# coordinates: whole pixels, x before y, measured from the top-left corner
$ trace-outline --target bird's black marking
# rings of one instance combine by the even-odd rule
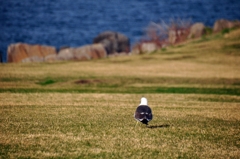
[[[134,114],[135,119],[143,123],[144,124],[148,125],[148,122],[152,120],[153,117],[152,112],[150,107],[146,105],[139,105],[136,110],[135,115]]]

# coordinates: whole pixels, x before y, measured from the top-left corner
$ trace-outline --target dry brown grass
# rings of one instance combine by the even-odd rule
[[[239,144],[239,124],[240,118],[238,114],[240,110],[239,104],[240,96],[220,96],[212,95],[208,96],[202,95],[146,94],[154,114],[154,119],[150,123],[150,128],[140,125],[134,127],[136,122],[132,116],[139,102],[141,96],[133,94],[82,94],[60,93],[43,93],[23,94],[1,93],[0,96],[3,99],[0,105],[1,115],[0,131],[1,137],[0,144],[2,148],[0,152],[2,156],[13,158],[22,157],[41,158],[54,157],[73,158],[77,157],[90,158],[96,157],[99,158],[170,158],[238,158],[240,155]],[[206,100],[211,98],[211,102]]]

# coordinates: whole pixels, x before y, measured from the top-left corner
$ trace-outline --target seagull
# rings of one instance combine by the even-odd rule
[[[138,123],[138,121],[142,122],[144,124],[148,125],[148,122],[152,120],[153,117],[151,109],[148,105],[147,102],[147,98],[143,97],[141,98],[141,102],[139,106],[138,106],[134,115],[134,117],[137,121],[137,122],[136,126]]]

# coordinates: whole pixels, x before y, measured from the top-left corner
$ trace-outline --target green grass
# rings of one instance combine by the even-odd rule
[[[0,64],[0,158],[218,158],[239,158],[240,154],[240,69],[239,42],[240,36],[240,30],[236,29],[224,34],[214,34],[192,41],[186,42],[178,46],[174,46],[148,54],[125,56],[90,61],[76,62],[9,64]],[[148,127],[141,124],[136,125],[133,114],[143,95],[147,97],[154,116]]]
[[[222,95],[220,94],[231,95],[240,95],[240,89],[230,88],[204,88],[184,87],[146,87],[142,88],[130,87],[118,88],[118,86],[113,86],[111,87],[104,87],[92,88],[87,87],[76,89],[46,89],[26,88],[16,88],[18,89],[12,88],[4,89],[0,89],[0,94],[1,92],[22,93],[45,93],[49,92],[70,93],[128,93],[132,94],[132,93],[136,94],[155,93],[169,93],[190,94],[217,94]]]
[[[56,83],[56,80],[50,79],[52,78],[47,77],[47,78],[36,83],[37,84],[44,86],[47,85],[51,84]]]

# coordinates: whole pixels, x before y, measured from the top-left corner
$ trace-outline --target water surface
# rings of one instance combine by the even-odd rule
[[[77,47],[87,44],[91,44],[94,37],[100,33],[107,30],[117,31],[127,35],[130,39],[132,44],[140,39],[144,34],[144,28],[151,22],[158,22],[162,21],[169,22],[170,19],[179,19],[190,20],[193,22],[202,22],[206,25],[212,27],[215,20],[222,18],[233,20],[240,19],[240,0],[169,0],[103,0],[99,1],[91,0],[41,0],[0,0],[0,19],[1,23],[0,50],[4,55],[4,62],[6,59],[7,46],[13,43],[22,42],[32,44],[50,45],[59,48],[63,46]]]

